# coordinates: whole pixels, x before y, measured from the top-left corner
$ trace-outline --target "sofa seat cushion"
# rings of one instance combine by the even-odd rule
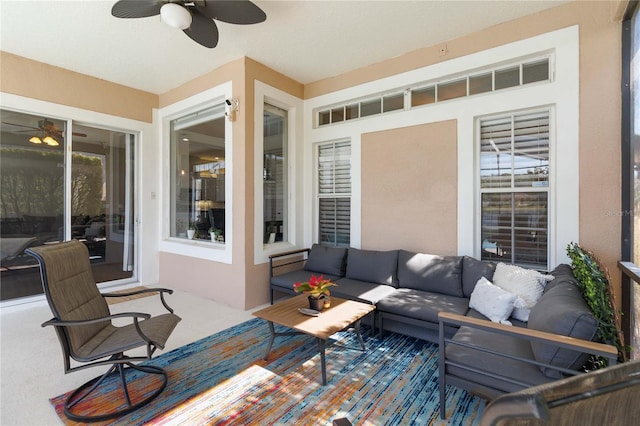
[[[585,302],[578,286],[574,284],[574,280],[564,279],[560,282],[555,283],[547,290],[532,309],[529,318],[528,327],[532,329],[587,340],[597,341],[598,333],[598,323]],[[532,342],[531,346],[536,360],[556,366],[576,370],[580,369],[588,359],[588,355],[578,351],[563,349],[551,344]],[[557,370],[543,368],[543,372],[551,378],[560,378],[565,377]]]
[[[346,278],[377,284],[385,284],[397,287],[397,264],[398,254],[397,250],[391,251],[380,251],[364,250],[349,248],[347,256]]]
[[[377,304],[378,311],[430,322],[438,324],[438,312],[443,311],[464,315],[468,312],[468,299],[464,298],[417,290],[401,288],[379,301]]]
[[[330,287],[331,295],[332,296],[338,297],[346,299],[359,301],[364,303],[375,304],[381,299],[390,295],[396,291],[396,289],[390,285],[376,284],[347,278],[343,278],[336,281],[337,287]]]
[[[398,253],[398,281],[399,287],[432,292],[459,297],[463,297],[462,280],[462,262],[463,258],[459,256],[442,256],[412,252],[401,250]]]
[[[307,260],[304,266],[305,270],[332,276],[344,276],[346,265],[346,260],[347,248],[331,247],[318,244],[314,244],[309,252]]]
[[[549,382],[550,378],[546,377],[536,365],[484,352],[480,350],[447,343],[446,350],[446,360],[460,365],[460,366],[446,365],[447,373],[475,383],[505,392],[512,392],[527,387]],[[533,360],[533,355],[529,341],[469,327],[462,326],[454,336],[453,341],[463,343],[509,355]],[[465,367],[509,378],[515,378],[524,385],[513,384],[508,381],[467,370]]]
[[[289,293],[294,293],[293,284],[299,282],[308,282],[312,275],[321,275],[316,272],[303,270],[295,270],[283,274],[272,277],[270,281],[272,288],[280,288]],[[325,278],[334,281],[341,277],[327,274],[322,274]],[[332,289],[336,287],[331,287]]]

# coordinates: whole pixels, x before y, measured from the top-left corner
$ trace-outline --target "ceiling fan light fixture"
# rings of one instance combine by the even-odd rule
[[[58,146],[59,144],[59,142],[57,140],[50,136],[46,136],[42,141],[48,145],[51,146]]]
[[[29,142],[36,144],[41,144],[42,142],[42,140],[37,136],[32,136],[29,140]]]
[[[183,30],[189,28],[192,22],[192,17],[190,12],[185,8],[177,4],[173,3],[168,3],[161,6],[160,13],[162,21],[172,27]]]

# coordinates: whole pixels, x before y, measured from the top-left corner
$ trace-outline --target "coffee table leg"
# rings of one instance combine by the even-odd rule
[[[263,360],[267,360],[273,344],[275,336],[275,331],[273,322],[268,321],[268,323],[270,330],[270,338],[264,356]]]
[[[354,324],[354,328],[357,334],[362,350],[363,351],[367,350],[366,349],[365,344],[360,331],[360,320],[357,320]]]
[[[323,386],[327,384],[326,373],[326,369],[325,348],[325,340],[320,338],[317,338],[319,351],[320,352],[321,364],[322,384]]]

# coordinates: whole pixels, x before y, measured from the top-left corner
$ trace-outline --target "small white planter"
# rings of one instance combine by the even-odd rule
[[[195,234],[195,230],[191,229],[188,229],[187,232],[187,236],[189,240],[193,239]]]

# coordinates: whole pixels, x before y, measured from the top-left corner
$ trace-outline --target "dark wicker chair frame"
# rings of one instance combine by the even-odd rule
[[[571,377],[500,396],[494,400],[485,408],[480,424],[482,426],[510,426],[543,425],[551,424],[558,425],[590,424],[595,425],[626,425],[637,424],[640,416],[640,360],[634,360],[581,375]]]
[[[25,251],[39,262],[44,293],[54,317],[41,325],[54,327],[63,351],[65,373],[102,365],[111,365],[106,373],[89,381],[70,393],[64,404],[64,412],[69,419],[82,422],[104,421],[127,414],[149,403],[163,391],[167,384],[167,374],[162,368],[150,365],[137,365],[133,362],[149,360],[158,348],[163,349],[166,341],[180,319],[166,303],[164,293],[172,294],[173,290],[156,288],[116,294],[100,293],[93,278],[88,251],[85,245],[76,240],[56,244],[30,248]],[[118,372],[124,396],[124,403],[114,410],[105,413],[91,414],[74,411],[74,407],[97,389],[108,377]],[[153,317],[146,313],[132,312],[111,314],[105,298],[137,295],[144,293],[158,293],[162,304],[169,312]],[[158,386],[148,394],[132,399],[127,384],[127,373],[130,369],[160,377]],[[146,355],[128,356],[124,352],[146,346]],[[122,326],[112,325],[112,319],[130,318],[132,322]],[[82,364],[71,366],[71,359]]]

